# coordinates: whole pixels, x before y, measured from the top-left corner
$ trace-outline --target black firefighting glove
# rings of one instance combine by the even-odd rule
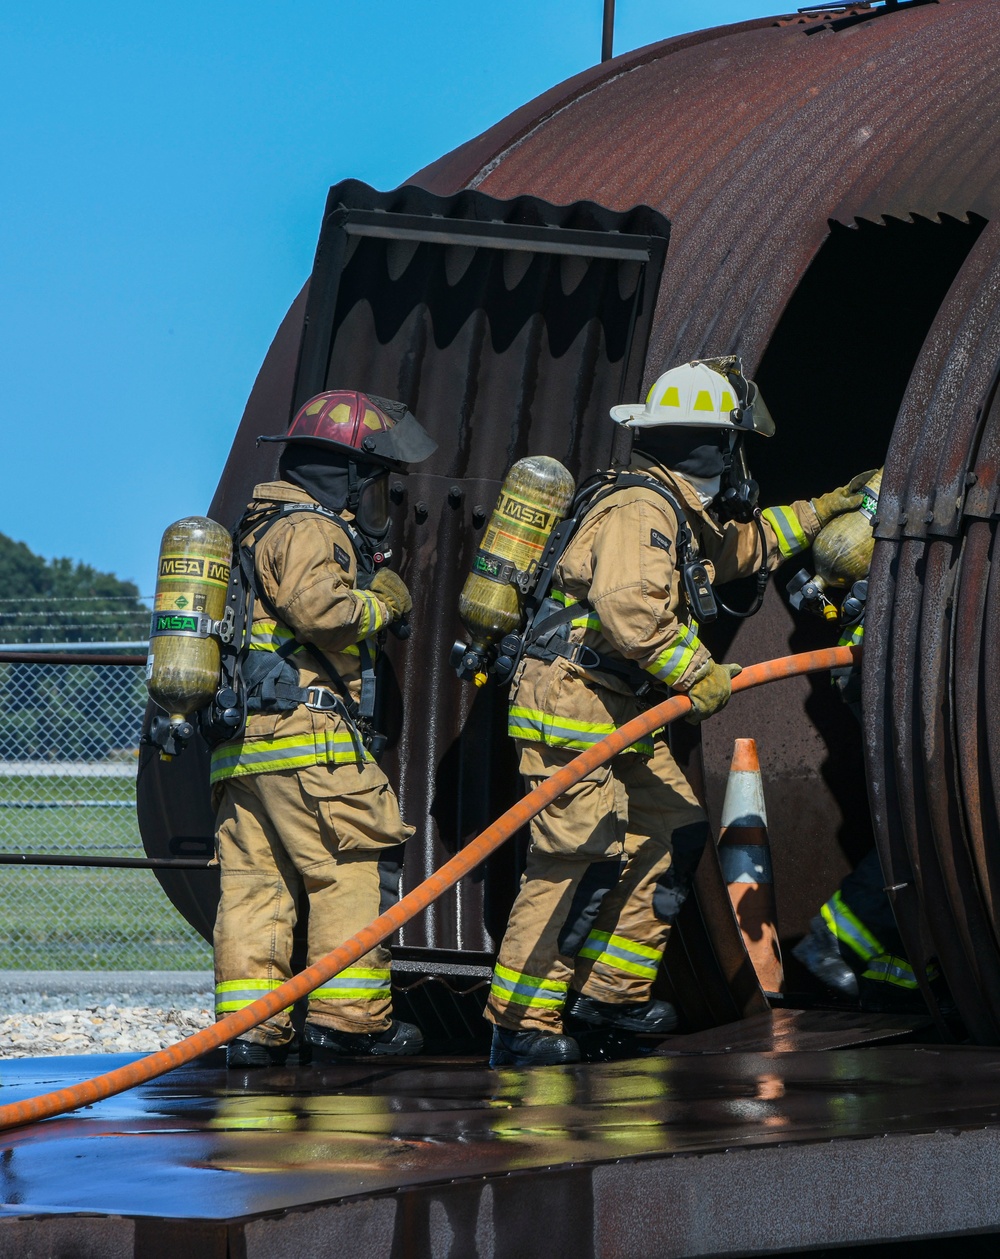
[[[398,621],[406,617],[412,608],[412,598],[403,580],[394,571],[383,567],[378,570],[372,579],[368,588],[388,608],[391,621]]]
[[[821,528],[836,516],[860,508],[863,497],[863,490],[879,469],[872,469],[854,477],[848,484],[812,500],[813,507],[816,512]]]
[[[698,671],[687,693],[692,702],[692,711],[685,717],[690,724],[699,724],[704,720],[723,708],[728,703],[731,693],[731,680],[742,671],[742,666],[735,663],[719,664],[710,658]]]

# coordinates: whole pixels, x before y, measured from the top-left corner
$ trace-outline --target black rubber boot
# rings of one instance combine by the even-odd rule
[[[817,915],[810,922],[810,930],[792,951],[794,956],[818,979],[839,995],[856,1000],[859,995],[859,983],[857,975],[842,957],[837,939],[829,930],[823,918]]]
[[[645,1003],[634,1003],[624,1004],[601,1002],[578,993],[571,993],[565,1008],[566,1016],[592,1027],[610,1027],[633,1033],[666,1034],[674,1030],[678,1022],[676,1010],[669,1002],[655,999]]]
[[[294,1039],[280,1045],[269,1045],[242,1038],[238,1038],[226,1045],[226,1065],[228,1069],[238,1069],[276,1067],[288,1065],[307,1065],[311,1059],[312,1054],[310,1046]]]
[[[569,1036],[532,1029],[516,1031],[494,1025],[490,1061],[490,1067],[551,1065],[580,1062],[581,1054],[577,1042]]]
[[[350,1033],[306,1021],[304,1029],[304,1039],[317,1053],[318,1058],[344,1058],[378,1056],[410,1056],[419,1054],[423,1048],[423,1036],[420,1030],[414,1025],[393,1019],[389,1028],[377,1033]]]

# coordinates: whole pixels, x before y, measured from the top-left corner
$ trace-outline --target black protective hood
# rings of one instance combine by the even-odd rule
[[[638,428],[633,431],[633,450],[646,456],[665,467],[686,477],[692,476],[707,480],[719,476],[723,473],[733,430],[664,426],[652,428]]]
[[[286,445],[279,458],[278,467],[278,476],[302,489],[324,507],[337,513],[344,511],[348,503],[349,482],[346,456],[327,448],[297,443]]]

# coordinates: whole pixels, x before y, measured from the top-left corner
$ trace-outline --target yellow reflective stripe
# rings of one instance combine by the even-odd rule
[[[919,986],[912,968],[906,959],[892,955],[883,955],[870,960],[862,978],[880,982],[886,982],[905,989],[914,990]]]
[[[541,742],[553,747],[562,747],[572,750],[585,750],[617,729],[612,723],[588,723],[528,708],[512,705],[509,710],[508,723],[508,732],[511,737],[531,742]],[[653,745],[651,740],[640,740],[627,749],[643,755],[652,755]]]
[[[364,639],[372,636],[382,629],[386,622],[382,606],[374,595],[365,590],[355,590],[354,593],[357,599],[363,604],[362,615],[359,624],[359,638]]]
[[[700,641],[691,627],[683,627],[671,641],[671,644],[645,669],[659,680],[671,686],[675,684],[689,667],[696,653],[701,646]]]
[[[313,764],[336,763],[358,763],[357,747],[350,731],[331,729],[323,731],[276,737],[271,739],[252,739],[220,745],[212,751],[210,782],[214,783],[235,776],[305,767]],[[363,749],[363,760],[373,759]]]
[[[779,553],[786,559],[808,548],[810,544],[797,518],[791,508],[782,506],[766,509],[762,514],[763,519],[770,525],[776,537]]]
[[[864,623],[862,622],[843,633],[838,642],[838,646],[852,646],[861,644],[864,637]]]
[[[288,642],[294,640],[294,634],[289,628],[274,620],[262,619],[254,621],[251,630],[250,646],[252,649],[274,651]],[[296,650],[301,650],[301,645]]]
[[[278,987],[286,980],[282,979],[249,978],[227,981],[222,981],[216,984],[215,989],[216,993],[253,989],[263,991],[268,991]]]
[[[597,632],[602,632],[602,624],[597,613],[591,610],[574,617],[569,623],[571,627],[587,629]],[[549,591],[549,598],[564,607],[568,606],[579,601],[555,589]]]
[[[845,903],[839,889],[830,900],[821,907],[821,915],[830,931],[837,939],[850,947],[866,962],[873,957],[886,953],[883,945],[852,912]]]
[[[614,933],[593,930],[589,934],[587,942],[604,943],[626,950],[638,956],[659,962],[663,949],[645,945]]]
[[[286,980],[278,979],[245,978],[217,983],[215,990],[215,1009],[217,1014],[229,1013],[246,1008],[268,992],[280,987]]]
[[[597,738],[601,738],[613,732],[617,728],[611,723],[592,723],[580,721],[566,717],[557,717],[534,710],[513,705],[510,709],[510,715],[533,719],[547,719],[558,723],[563,729],[594,734]]]
[[[372,1000],[388,996],[391,986],[391,974],[388,968],[370,969],[366,968],[348,967],[309,994],[309,1000],[348,1000],[365,999]]]
[[[663,950],[648,946],[619,935],[595,930],[591,931],[579,955],[638,977],[651,980],[656,979]]]
[[[494,976],[491,988],[491,995],[503,1001],[539,1008],[561,1008],[568,993],[568,982],[558,981],[522,974],[497,963],[494,968]]]
[[[290,629],[274,621],[261,620],[254,622],[251,633],[250,646],[252,650],[274,651],[295,637]],[[337,654],[359,657],[360,651],[356,643],[337,650]],[[305,650],[305,645],[300,643],[291,654],[293,656]]]

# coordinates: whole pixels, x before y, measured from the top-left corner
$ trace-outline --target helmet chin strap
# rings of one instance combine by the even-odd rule
[[[347,468],[348,472],[348,493],[346,503],[348,509],[356,519],[360,497],[360,486],[357,465],[354,460],[348,460]]]

